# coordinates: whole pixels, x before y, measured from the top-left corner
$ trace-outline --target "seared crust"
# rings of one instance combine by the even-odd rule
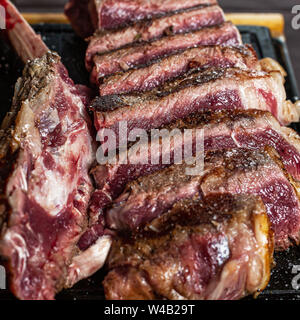
[[[164,36],[191,31],[204,27],[215,25],[225,22],[225,17],[222,9],[217,4],[209,7],[191,8],[179,13],[165,16],[154,20],[142,21],[137,22],[132,25],[122,29],[105,32],[101,31],[97,31],[93,36],[89,38],[89,45],[86,54],[86,65],[88,70],[90,71],[92,66],[92,60],[95,54],[100,54],[113,51],[139,42],[154,41]]]
[[[116,131],[120,120],[128,122],[131,129],[136,127],[148,130],[165,125],[180,118],[184,118],[190,114],[208,109],[214,110],[227,109],[256,109],[270,111],[278,119],[280,123],[286,125],[299,119],[298,107],[286,100],[286,93],[284,89],[282,75],[279,70],[269,73],[258,71],[251,71],[234,68],[225,69],[213,68],[203,71],[195,70],[191,73],[167,82],[161,87],[142,93],[125,94],[116,96],[108,96],[96,99],[92,106],[95,113],[95,123],[96,129],[109,128]]]
[[[18,141],[13,141],[13,135],[18,125],[16,121],[18,113],[24,101],[28,101],[29,102],[37,96],[41,90],[49,84],[50,79],[54,74],[53,64],[60,62],[60,58],[55,52],[48,52],[43,58],[34,60],[28,63],[23,70],[23,76],[17,80],[11,110],[7,114],[1,125],[0,136],[0,159],[4,159],[9,152],[14,153],[18,148]]]
[[[244,70],[237,68],[211,68],[207,70],[192,70],[190,74],[186,74],[175,79],[165,83],[160,87],[144,93],[138,93],[115,95],[101,97],[97,97],[94,101],[91,107],[94,110],[98,112],[110,112],[122,107],[128,107],[129,105],[140,104],[144,102],[152,100],[154,101],[189,87],[198,86],[221,79],[232,79],[236,78],[238,80],[257,79],[265,77],[269,77],[269,73]]]
[[[103,84],[100,85],[100,94],[101,96],[134,92],[144,92],[160,86],[167,81],[169,81],[186,73],[190,74],[194,71],[210,68],[225,68],[234,67],[244,69],[261,70],[254,48],[246,45],[237,47],[211,46],[205,46],[189,49],[177,54],[172,55],[154,62],[149,66],[118,73],[110,77],[104,79]]]
[[[203,199],[183,200],[174,205],[172,209],[146,227],[143,233],[138,235],[134,238],[120,237],[114,242],[108,261],[108,267],[112,270],[104,280],[106,299],[155,299],[159,298],[178,299],[227,299],[226,292],[222,292],[222,282],[226,283],[230,275],[229,270],[237,263],[236,254],[233,243],[243,236],[245,230],[239,232],[237,226],[246,226],[248,235],[254,239],[253,246],[249,255],[248,268],[247,274],[248,278],[242,291],[235,295],[229,297],[237,299],[249,294],[256,294],[265,288],[269,280],[273,251],[273,236],[263,203],[260,199],[250,196],[233,196],[226,194],[221,195],[217,194]],[[223,261],[221,269],[215,279],[210,279],[209,290],[195,293],[191,288],[187,291],[179,276],[185,263],[182,259],[179,248],[187,241],[193,237],[213,237],[220,233],[227,234],[232,256],[226,258],[219,255],[218,260]],[[259,271],[252,269],[251,265],[254,261],[259,265]],[[229,293],[232,288],[225,287]],[[222,252],[226,255],[225,245]],[[234,288],[234,282],[229,284]],[[185,269],[188,274],[191,270]],[[239,250],[243,250],[240,246]]]
[[[68,75],[57,54],[49,52],[42,57],[29,62],[25,67],[22,78],[18,80],[13,101],[12,112],[7,115],[2,126],[1,137],[1,163],[8,163],[6,174],[1,183],[1,193],[2,233],[0,239],[0,253],[7,263],[7,270],[11,272],[10,283],[12,292],[20,299],[54,299],[55,294],[64,287],[68,273],[68,267],[78,250],[76,245],[81,235],[86,229],[88,221],[87,208],[93,188],[88,171],[94,159],[93,145],[84,103],[89,99],[83,90],[78,90]]]
[[[159,216],[172,205],[179,200],[216,193],[247,193],[260,195],[268,206],[268,213],[275,232],[276,250],[286,249],[295,243],[299,243],[300,237],[300,208],[299,185],[286,170],[278,154],[273,148],[266,146],[264,150],[237,149],[209,151],[205,153],[204,168],[198,176],[188,176],[186,170],[189,164],[175,165],[147,176],[142,177],[128,184],[123,193],[113,203],[106,213],[107,226],[114,230],[137,231],[146,224]]]

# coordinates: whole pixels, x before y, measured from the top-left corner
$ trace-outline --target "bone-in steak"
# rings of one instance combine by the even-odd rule
[[[70,78],[58,55],[51,52],[26,22],[10,2],[1,0],[1,5],[5,5],[7,17],[7,34],[17,52],[23,60],[36,58],[26,65],[22,77],[17,81],[12,107],[1,126],[0,137],[0,166],[1,170],[0,193],[0,221],[2,228],[0,243],[0,254],[7,264],[12,292],[20,299],[53,299],[56,293],[69,284],[68,278],[72,270],[67,269],[77,263],[76,271],[79,276],[88,275],[86,271],[90,264],[86,258],[87,265],[82,269],[78,262],[79,257],[73,258],[80,250],[76,247],[78,240],[86,229],[88,222],[87,210],[93,187],[89,174],[89,170],[95,158],[93,137],[90,131],[91,124],[86,111],[91,98],[89,89],[83,86],[76,86]],[[98,251],[104,261],[109,250],[110,238],[98,240],[98,247],[106,245],[106,250]],[[104,263],[97,255],[98,268]]]
[[[93,187],[88,172],[93,160],[92,138],[90,134],[84,105],[75,87],[69,78],[57,55],[49,53],[47,55],[28,64],[21,79],[17,82],[13,106],[18,112],[12,128],[6,128],[6,120],[2,126],[1,149],[1,162],[10,164],[10,169],[6,172],[7,180],[2,176],[2,201],[5,205],[5,212],[8,216],[0,244],[1,255],[8,260],[9,269],[11,273],[11,289],[20,299],[53,299],[56,292],[63,288],[67,270],[76,250],[76,244],[87,225],[87,208]],[[8,129],[11,133],[9,141],[6,133]]]

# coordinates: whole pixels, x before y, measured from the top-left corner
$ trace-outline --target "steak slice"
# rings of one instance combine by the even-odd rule
[[[189,49],[181,53],[167,57],[149,66],[120,73],[104,79],[103,83],[100,86],[100,96],[137,92],[141,92],[151,90],[162,85],[167,81],[180,76],[197,68],[202,69],[214,67],[219,68],[228,68],[233,67],[245,69],[259,70],[259,65],[256,54],[252,47],[248,46],[233,47],[214,46],[200,47]]]
[[[150,0],[120,0],[71,0],[66,4],[65,13],[70,20],[72,25],[79,35],[85,37],[91,35],[93,30],[112,29],[116,29],[136,21],[153,18],[199,6],[216,4],[217,0],[194,0],[190,1],[180,0]]]
[[[190,10],[170,16],[167,16],[144,23],[137,23],[132,26],[120,30],[109,32],[97,32],[90,40],[86,55],[86,65],[88,70],[91,71],[93,64],[93,58],[96,54],[100,54],[114,50],[136,42],[148,41],[152,41],[166,35],[184,33],[200,29],[201,28],[221,24],[225,22],[225,18],[222,9],[218,6],[210,6],[212,7],[207,7]]]
[[[134,238],[120,237],[114,241],[108,264],[110,271],[103,283],[107,300],[145,299],[198,300],[230,300],[239,299],[251,294],[256,295],[264,289],[268,283],[270,276],[270,270],[273,259],[273,236],[262,200],[255,197],[243,195],[233,196],[226,194],[218,194],[208,197],[181,201],[177,203],[159,219],[147,228],[152,231],[138,235]]]
[[[291,129],[281,126],[270,113],[256,110],[245,111],[241,110],[232,111],[222,110],[217,112],[202,112],[159,129],[157,137],[164,136],[163,129],[168,131],[170,139],[165,140],[152,139],[152,134],[148,132],[148,140],[152,143],[140,144],[140,150],[149,150],[142,153],[143,157],[130,154],[131,147],[119,154],[119,159],[128,159],[126,164],[121,164],[119,160],[115,164],[99,165],[91,171],[98,188],[93,195],[91,202],[91,219],[95,224],[81,239],[79,244],[82,249],[87,248],[97,240],[103,234],[104,224],[102,213],[103,209],[122,193],[127,183],[142,176],[146,176],[174,164],[175,155],[183,153],[187,145],[192,147],[193,155],[196,150],[196,140],[197,132],[203,131],[205,151],[214,150],[219,150],[223,148],[237,148],[256,149],[272,146],[279,154],[286,169],[296,180],[300,181],[300,143],[298,134]],[[191,130],[194,134],[187,136],[183,139],[184,130]],[[153,137],[157,134],[155,129]],[[96,221],[100,215],[100,221]]]
[[[127,95],[116,95],[99,97],[94,101],[92,108],[95,114],[94,121],[96,129],[102,134],[107,129],[113,130],[118,137],[121,122],[126,123],[129,131],[137,128],[146,129],[157,128],[193,113],[204,110],[237,109],[256,109],[269,111],[283,124],[299,121],[299,109],[289,101],[286,101],[286,94],[283,83],[283,78],[279,70],[270,73],[262,72],[255,72],[237,69],[211,69],[204,71],[193,73],[189,76],[177,79],[161,87],[150,92]]]
[[[122,195],[114,201],[112,207],[106,212],[106,220],[109,227],[118,230],[136,230],[142,227],[172,207],[174,203],[183,199],[189,199],[195,196],[201,197],[216,193],[245,194],[253,194],[261,197],[266,207],[275,235],[276,249],[286,249],[293,243],[299,243],[300,237],[300,204],[298,194],[298,185],[286,172],[276,153],[268,147],[267,151],[238,149],[231,149],[227,151],[220,150],[206,153],[204,167],[200,175],[194,176],[187,175],[186,169],[189,165],[175,165],[156,173],[139,179],[129,184]]]
[[[11,110],[2,124],[0,132],[0,168],[1,172],[0,189],[0,221],[2,228],[0,239],[0,254],[5,261],[10,275],[10,286],[13,293],[20,299],[53,299],[56,293],[66,286],[69,273],[69,267],[74,256],[80,252],[76,245],[78,240],[85,231],[88,223],[88,206],[93,187],[89,172],[90,167],[95,159],[95,149],[90,129],[91,123],[85,110],[91,99],[88,89],[83,86],[75,86],[57,54],[50,52],[43,52],[46,46],[25,21],[10,2],[5,1],[6,14],[9,19],[8,37],[24,61],[38,55],[42,56],[27,63],[22,76],[17,82]],[[99,244],[102,240],[109,247],[107,239],[98,239]]]
[[[159,59],[182,50],[195,47],[202,45],[230,45],[234,46],[242,44],[239,32],[235,26],[229,22],[222,24],[223,25],[206,28],[190,33],[173,35],[165,37],[151,43],[139,44],[131,47],[118,50],[110,53],[99,55],[95,55],[93,60],[94,66],[91,75],[91,82],[97,84],[101,78],[111,75],[118,72],[123,71],[153,62],[154,60]]]
[[[170,133],[170,139],[165,143],[170,145],[170,150],[162,145],[163,141],[158,139],[151,139],[151,131],[148,134],[148,142],[144,145],[140,145],[141,150],[148,150],[148,152],[142,153],[143,157],[136,158],[133,153],[129,158],[131,146],[127,150],[120,153],[119,159],[127,158],[127,164],[121,164],[119,161],[115,164],[99,165],[92,170],[92,173],[98,189],[95,196],[95,208],[100,208],[99,194],[105,193],[108,204],[111,198],[115,198],[120,195],[127,183],[142,176],[148,175],[166,167],[174,163],[174,158],[176,154],[183,154],[184,150],[184,145],[191,145],[194,154],[196,150],[196,140],[197,132],[203,131],[204,135],[204,143],[205,151],[229,148],[259,149],[267,146],[271,146],[278,152],[287,171],[292,175],[295,180],[300,181],[300,140],[298,134],[289,128],[282,127],[274,117],[268,112],[253,110],[221,110],[217,112],[210,111],[194,114],[187,118],[175,122],[167,126],[158,129],[158,133],[157,137],[163,136],[163,129]],[[182,139],[185,130],[190,130],[194,133]],[[170,152],[169,159],[169,165],[162,161]],[[153,130],[152,135],[155,136],[157,130]]]

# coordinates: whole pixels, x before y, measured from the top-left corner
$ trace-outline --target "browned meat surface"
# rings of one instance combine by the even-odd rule
[[[125,237],[119,237],[114,243],[108,261],[108,266],[111,271],[104,280],[106,298],[111,300],[128,299],[160,299],[164,298],[177,300],[186,299],[199,299],[216,300],[239,299],[249,294],[255,294],[264,289],[269,280],[273,249],[273,237],[263,203],[259,199],[249,196],[234,196],[217,194],[208,198],[181,201],[177,203],[159,219],[147,226],[147,232],[135,238]]]
[[[161,0],[157,1],[141,0],[82,0],[70,0],[66,5],[65,12],[74,28],[79,35],[85,37],[92,34],[93,30],[114,29],[121,27],[136,21],[154,18],[168,14],[199,6],[217,4],[216,0],[192,0],[188,1],[182,0]]]
[[[209,70],[193,73],[189,76],[174,80],[150,92],[135,94],[105,96],[96,99],[92,106],[95,113],[94,121],[96,129],[100,133],[107,129],[112,129],[118,137],[119,133],[120,122],[126,122],[129,133],[132,129],[139,128],[147,130],[165,125],[178,119],[186,117],[193,113],[208,110],[256,109],[269,111],[283,124],[298,121],[299,115],[297,108],[290,101],[286,101],[286,93],[283,84],[283,78],[279,70],[271,73],[249,71],[237,69],[209,69]]]
[[[126,71],[131,68],[147,64],[155,60],[179,51],[203,45],[233,45],[231,46],[241,45],[241,37],[237,29],[229,22],[222,24],[223,25],[208,28],[204,28],[194,32],[190,33],[167,36],[151,43],[139,44],[131,47],[118,50],[110,53],[94,56],[93,62],[94,66],[91,75],[91,82],[97,84],[99,79],[113,74],[120,71]]]
[[[300,142],[298,134],[291,129],[281,126],[271,114],[267,112],[250,110],[246,111],[229,111],[207,112],[199,113],[159,129],[160,130],[167,129],[170,133],[175,129],[177,130],[166,143],[170,144],[170,154],[168,155],[169,163],[173,164],[175,155],[182,154],[184,149],[184,143],[192,146],[194,153],[196,141],[195,139],[197,130],[203,130],[204,134],[204,145],[205,151],[240,147],[248,149],[258,149],[267,146],[273,147],[279,154],[287,171],[293,176],[295,180],[300,181]],[[155,172],[168,166],[161,160],[166,158],[168,148],[161,148],[162,140],[152,140],[151,145],[147,143],[145,146],[141,145],[141,150],[150,150],[138,159],[132,156],[128,159],[127,164],[121,164],[99,165],[91,171],[98,188],[94,195],[92,203],[92,208],[96,216],[104,206],[108,204],[122,192],[127,183],[138,178]],[[185,129],[193,130],[194,134],[188,139],[182,140],[182,135]],[[153,164],[152,159],[158,159],[157,164]],[[127,156],[120,156],[121,159]],[[162,150],[157,152],[154,150]]]
[[[6,173],[7,181],[2,175],[1,202],[6,207],[1,207],[7,217],[0,243],[0,254],[7,259],[11,276],[11,289],[19,299],[53,299],[56,292],[63,288],[68,266],[76,252],[76,243],[85,230],[87,223],[87,208],[93,187],[88,172],[94,159],[91,136],[89,132],[88,123],[83,102],[57,55],[49,53],[42,58],[27,65],[22,78],[17,82],[13,106],[17,117],[9,124],[9,117],[3,122],[1,134],[1,163],[10,165]]]
[[[273,250],[284,250],[300,242],[300,140],[296,133],[281,126],[299,121],[299,105],[286,100],[284,85],[285,72],[278,63],[268,58],[259,62],[253,48],[243,45],[239,31],[231,22],[225,22],[224,13],[215,0],[70,0],[65,7],[65,12],[78,35],[90,38],[85,60],[92,84],[99,87],[100,96],[92,101],[92,89],[74,84],[58,55],[50,51],[9,0],[0,0],[0,5],[5,7],[7,27],[5,33],[16,51],[26,65],[22,76],[17,82],[11,109],[0,128],[0,256],[6,264],[12,292],[20,299],[53,299],[58,292],[97,272],[108,259],[109,273],[103,283],[107,299],[200,299],[217,300],[238,299],[262,291],[269,281]],[[107,132],[116,136],[117,164],[96,165],[95,133],[87,113],[87,107],[94,113],[94,124],[98,133],[97,140],[104,142]],[[148,131],[148,140],[140,137],[139,150],[130,150],[135,144],[131,138],[124,149],[119,149],[123,141],[139,128]],[[195,165],[185,161],[200,151],[204,154],[195,174]],[[204,133],[204,149],[199,150],[197,137]],[[104,143],[98,150],[98,157],[109,144]],[[130,163],[121,164],[127,156]],[[165,137],[166,130],[172,135]]]
[[[100,54],[121,48],[127,45],[138,42],[148,41],[152,41],[166,35],[184,33],[197,30],[201,28],[220,24],[225,21],[224,15],[222,9],[218,6],[213,6],[209,7],[199,8],[191,10],[149,21],[146,23],[139,23],[120,30],[109,32],[97,32],[94,36],[89,39],[89,45],[86,54],[86,65],[88,70],[92,70],[93,58],[96,54]]]
[[[300,236],[300,204],[298,194],[298,184],[286,173],[281,162],[276,154],[270,148],[266,153],[259,150],[232,149],[227,151],[220,151],[208,152],[205,158],[203,170],[196,176],[188,175],[186,169],[190,166],[185,163],[181,165],[174,165],[162,171],[139,179],[129,184],[122,195],[114,201],[112,208],[107,211],[106,218],[109,227],[118,230],[136,230],[157,217],[167,210],[171,208],[174,203],[183,199],[189,199],[195,196],[201,197],[216,193],[245,194],[252,194],[260,196],[264,202],[275,234],[276,248],[281,249],[286,248],[295,242],[299,244]]]
[[[258,70],[260,68],[255,51],[249,46],[234,47],[208,46],[189,49],[181,53],[167,57],[147,67],[121,72],[105,79],[100,86],[100,96],[137,92],[141,92],[151,90],[164,84],[165,82],[190,72],[196,69],[202,69],[214,67],[219,68],[229,68],[234,67],[244,69]]]

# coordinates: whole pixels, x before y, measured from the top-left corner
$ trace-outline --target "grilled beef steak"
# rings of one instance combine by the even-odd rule
[[[181,53],[167,57],[151,65],[146,67],[119,73],[110,77],[106,78],[100,86],[100,96],[147,91],[162,85],[167,81],[185,74],[196,68],[203,69],[213,67],[224,68],[237,67],[235,68],[258,70],[259,65],[255,51],[249,46],[237,47],[209,46],[189,49]]]
[[[156,128],[199,111],[205,110],[236,109],[257,109],[270,111],[283,125],[299,120],[298,110],[291,102],[287,101],[281,73],[276,71],[270,73],[249,71],[237,69],[212,69],[194,73],[187,77],[180,78],[168,83],[161,87],[145,93],[107,96],[98,98],[93,102],[93,109],[95,113],[95,126],[97,130],[113,129],[118,138],[120,122],[126,122],[129,131],[136,128],[147,129]]]
[[[157,17],[195,7],[205,5],[213,5],[217,3],[216,0],[194,0],[190,1],[180,0],[160,0],[158,1],[134,0],[70,0],[65,7],[65,13],[70,20],[72,25],[77,33],[82,37],[86,37],[92,34],[93,30],[111,29],[115,29],[136,21]]]
[[[157,137],[153,139],[151,133],[148,133],[148,139],[152,143],[140,144],[140,150],[149,150],[141,155],[130,154],[131,145],[126,151],[119,154],[117,164],[99,165],[91,170],[98,189],[93,193],[90,209],[91,222],[97,223],[80,239],[80,245],[84,248],[88,247],[103,235],[104,223],[102,215],[103,209],[122,193],[127,183],[140,177],[149,175],[167,167],[174,163],[175,156],[182,155],[183,160],[185,146],[191,146],[194,154],[196,150],[196,135],[203,130],[205,151],[214,150],[219,150],[223,148],[235,148],[258,149],[267,146],[271,146],[278,152],[287,171],[293,176],[295,180],[300,181],[300,143],[298,134],[289,128],[282,127],[270,113],[256,110],[241,111],[243,110],[229,111],[222,110],[217,112],[208,112],[198,113],[159,129]],[[186,129],[193,131],[193,135],[182,137]],[[160,140],[164,135],[162,130],[168,130],[167,140]],[[119,159],[127,158],[127,164],[121,164]]]
[[[152,61],[182,50],[195,47],[202,45],[229,45],[236,46],[242,44],[240,35],[237,29],[229,22],[222,24],[223,25],[208,28],[204,28],[194,32],[190,33],[168,36],[150,43],[135,45],[131,47],[118,50],[110,53],[99,55],[95,55],[93,59],[94,66],[91,75],[91,82],[97,84],[100,78],[111,75],[117,72],[122,71],[143,65],[148,64]]]
[[[78,240],[85,231],[88,223],[88,206],[93,187],[89,174],[89,170],[95,158],[93,138],[90,132],[90,121],[85,110],[91,98],[88,89],[82,86],[75,86],[57,54],[48,51],[46,46],[25,21],[10,2],[5,1],[5,5],[10,27],[7,31],[12,43],[23,60],[31,59],[36,55],[41,57],[27,63],[21,78],[17,82],[11,111],[7,115],[1,127],[0,136],[0,159],[1,177],[0,190],[2,231],[0,241],[0,253],[7,263],[12,291],[19,299],[53,299],[56,293],[68,284],[71,271],[69,265],[77,262],[77,274],[86,275],[87,265],[81,270],[78,265],[79,255],[74,262],[72,260],[75,255],[80,253],[76,245]],[[110,239],[99,239],[97,247],[107,245],[106,250],[99,251],[104,261],[109,249]]]
[[[114,241],[107,265],[111,271],[106,277],[103,283],[107,299],[115,300],[140,299],[170,299],[177,300],[188,299],[227,300],[239,299],[249,294],[256,294],[265,288],[269,280],[273,249],[273,239],[265,209],[261,200],[251,196],[234,196],[217,194],[206,198],[181,201],[177,203],[159,219],[147,227],[149,231],[135,238],[120,237]]]
[[[232,149],[227,151],[220,151],[208,152],[205,158],[204,168],[200,174],[192,177],[186,173],[187,164],[175,165],[154,174],[141,178],[129,184],[122,195],[114,201],[112,208],[107,211],[106,218],[109,227],[114,229],[121,230],[137,229],[159,216],[178,201],[196,196],[205,196],[216,193],[244,194],[254,194],[260,196],[264,202],[274,231],[277,249],[285,249],[294,242],[299,243],[300,237],[300,203],[298,195],[298,184],[286,173],[281,162],[272,149],[265,152],[258,150]]]
[[[91,74],[91,81],[100,87],[100,97],[91,102],[91,91],[84,86],[74,85],[58,55],[50,51],[9,1],[0,0],[6,11],[8,39],[26,64],[22,78],[18,80],[12,106],[0,129],[0,254],[7,264],[12,292],[20,299],[53,299],[56,293],[91,275],[102,267],[108,255],[113,237],[116,237],[108,262],[110,272],[104,282],[107,299],[237,299],[263,290],[269,280],[274,241],[277,249],[287,249],[291,244],[300,243],[300,202],[298,193],[300,173],[300,144],[298,136],[291,130],[280,126],[299,120],[299,111],[286,97],[283,85],[285,71],[270,59],[259,62],[252,48],[242,45],[241,37],[234,24],[224,21],[224,13],[215,0],[71,0],[66,6],[66,13],[80,36],[92,35],[86,55],[86,65]],[[102,139],[107,129],[118,138],[116,164],[99,165],[92,170],[96,154],[94,137],[86,110],[88,105],[94,113],[95,125],[103,144],[98,150],[100,156],[107,144]],[[134,138],[124,149],[121,143],[137,128],[149,130],[152,141],[140,139],[139,150],[134,149]],[[204,167],[190,175],[187,170],[195,169],[191,163],[178,163],[178,158],[187,160],[188,148],[194,156],[200,150],[204,155]],[[204,148],[198,149],[197,136],[204,134]],[[127,132],[119,131],[125,121]],[[121,164],[128,155],[129,164]],[[172,134],[165,141],[165,132]],[[170,142],[170,149],[165,147],[165,142]]]
[[[91,70],[92,66],[93,58],[96,54],[102,54],[136,42],[152,41],[166,35],[184,33],[197,30],[201,28],[220,24],[225,21],[224,15],[222,9],[218,6],[211,6],[188,11],[170,16],[166,16],[146,23],[139,23],[120,30],[109,32],[97,32],[90,40],[86,55],[86,65],[88,70]]]
[[[88,172],[93,160],[93,149],[83,102],[75,87],[69,78],[57,55],[49,53],[42,58],[29,63],[24,70],[23,77],[17,83],[12,110],[16,111],[16,119],[6,119],[2,125],[1,148],[1,162],[10,166],[6,172],[7,180],[2,180],[2,202],[5,206],[4,212],[8,215],[0,243],[0,252],[8,261],[11,278],[11,289],[19,299],[53,299],[56,292],[64,287],[67,268],[76,252],[76,244],[87,225],[87,208],[93,187]],[[12,120],[8,127],[7,120]]]
[[[174,155],[184,153],[184,145],[190,145],[195,153],[196,135],[198,131],[203,130],[204,136],[204,145],[205,151],[214,150],[218,150],[224,148],[235,148],[258,149],[267,146],[271,146],[278,152],[287,171],[293,176],[295,180],[300,181],[300,142],[298,134],[291,129],[281,126],[270,113],[256,110],[240,111],[227,111],[224,110],[216,112],[208,112],[198,113],[159,129],[160,134],[164,130],[170,131],[170,140],[165,142],[170,145],[170,149],[162,147],[163,141],[158,139],[152,139],[151,144],[147,142],[147,146],[140,145],[140,149],[149,150],[137,159],[132,155],[129,159],[130,146],[125,155],[119,154],[119,159],[128,157],[127,164],[121,164],[99,165],[92,170],[95,182],[99,190],[95,192],[93,204],[94,211],[97,212],[102,208],[101,200],[108,203],[114,198],[120,195],[127,183],[138,178],[155,172],[168,166],[170,166],[162,161],[170,150],[169,159],[170,164],[174,164]],[[193,135],[186,137],[183,142],[182,136],[187,129],[193,131]],[[153,159],[158,160],[156,165]],[[148,134],[150,140],[152,134]]]

